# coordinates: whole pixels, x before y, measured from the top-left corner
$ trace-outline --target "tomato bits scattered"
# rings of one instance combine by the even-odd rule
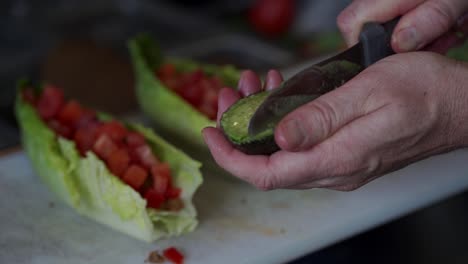
[[[143,135],[138,132],[130,130],[117,120],[103,121],[99,120],[95,111],[84,107],[75,100],[65,101],[62,90],[47,84],[40,95],[36,95],[32,89],[23,89],[22,94],[22,99],[37,109],[39,115],[50,129],[54,131],[57,135],[74,141],[80,154],[85,157],[89,151],[95,153],[106,165],[110,172],[142,195],[147,202],[147,207],[163,210],[179,210],[183,208],[183,203],[180,197],[182,190],[173,185],[169,164],[161,161],[155,156],[150,146]]]
[[[212,120],[216,119],[218,107],[217,103],[219,91],[223,88],[223,83],[217,76],[209,76],[199,69],[187,72],[178,72],[173,64],[166,63],[156,70],[156,75],[161,81],[165,85],[189,103],[200,112]]]
[[[183,264],[184,262],[184,258],[183,254],[176,248],[174,247],[170,247],[166,249],[163,252],[164,257],[168,259],[170,261],[175,264]]]

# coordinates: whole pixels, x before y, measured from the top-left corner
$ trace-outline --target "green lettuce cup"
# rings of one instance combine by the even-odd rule
[[[140,193],[125,183],[111,172],[103,161],[92,151],[86,152],[84,156],[80,154],[74,141],[58,135],[45,123],[34,106],[25,101],[21,90],[26,84],[22,81],[16,100],[16,115],[22,136],[22,145],[31,162],[34,169],[48,188],[56,194],[58,198],[82,215],[86,216],[102,224],[141,240],[149,242],[162,238],[177,236],[193,231],[197,226],[197,213],[192,201],[193,195],[202,182],[202,176],[200,172],[201,164],[168,143],[149,129],[137,124],[125,124],[130,131],[136,131],[143,135],[154,154],[162,161],[170,164],[172,175],[172,184],[181,190],[180,199],[183,203],[183,208],[176,211],[157,209],[147,207],[147,202]],[[105,119],[110,117],[103,115],[99,119]]]
[[[236,87],[240,75],[239,71],[232,66],[219,66],[208,64],[203,64],[190,60],[165,57],[154,40],[147,35],[142,34],[129,41],[129,48],[135,75],[137,99],[142,110],[155,126],[162,133],[175,142],[179,143],[181,141],[197,149],[206,149],[201,133],[201,131],[204,127],[216,125],[215,121],[209,118],[198,110],[178,94],[171,89],[156,75],[156,71],[166,63],[174,65],[177,72],[186,72],[198,70],[202,70],[205,75],[210,76],[215,76],[222,81],[223,86],[230,87]]]

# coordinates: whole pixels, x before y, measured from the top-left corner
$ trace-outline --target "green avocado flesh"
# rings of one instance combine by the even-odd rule
[[[279,149],[274,140],[274,132],[273,127],[277,124],[272,124],[270,129],[267,130],[254,136],[249,136],[248,129],[250,120],[257,109],[270,93],[266,91],[263,91],[244,98],[238,101],[227,110],[223,115],[220,122],[221,128],[229,141],[238,149],[247,154],[257,155],[264,154],[264,155],[273,153]]]

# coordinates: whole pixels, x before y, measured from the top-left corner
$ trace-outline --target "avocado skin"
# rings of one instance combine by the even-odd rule
[[[242,143],[235,142],[230,139],[222,129],[222,131],[226,138],[235,148],[244,153],[250,155],[269,155],[279,150],[280,149],[276,143],[274,138],[274,134],[269,135],[262,138]]]

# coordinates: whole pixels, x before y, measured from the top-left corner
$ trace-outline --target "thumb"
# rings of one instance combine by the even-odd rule
[[[455,25],[457,21],[468,9],[468,1],[464,0],[428,0],[402,17],[396,29],[392,39],[392,46],[396,52],[407,52],[421,49],[448,31]]]
[[[300,107],[284,117],[275,129],[275,139],[280,148],[287,151],[303,151],[309,149],[332,135],[343,126],[365,114],[364,105],[366,104],[362,101],[369,96],[362,95],[363,90],[358,87],[343,86],[320,97],[309,103]]]

